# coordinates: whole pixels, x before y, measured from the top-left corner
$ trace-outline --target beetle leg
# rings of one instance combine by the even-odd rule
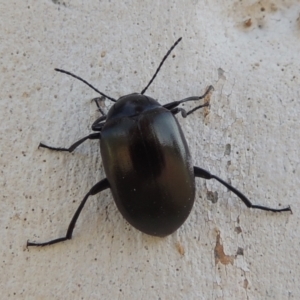
[[[102,116],[95,121],[92,125],[92,127],[91,127],[93,131],[101,131],[103,126],[105,123],[106,122],[102,122],[106,120],[106,115],[104,115]]]
[[[193,96],[177,101],[171,102],[162,106],[166,108],[166,109],[170,110],[170,111],[178,106],[182,103],[190,101],[194,101],[199,100],[204,98],[214,89],[212,85],[210,86],[209,86],[206,92],[201,96]]]
[[[102,101],[104,101],[106,98],[103,96],[99,97],[97,97],[92,99],[91,101],[95,101],[96,104],[98,109],[103,116],[106,116],[104,112],[100,106],[99,102]]]
[[[92,99],[91,101],[95,101],[96,104],[98,109],[102,115],[102,116],[97,119],[92,125],[92,130],[95,131],[101,131],[103,126],[105,122],[103,124],[102,122],[106,120],[107,116],[106,115],[100,106],[99,101],[101,101],[105,100],[105,97],[103,96],[101,97],[97,97]]]
[[[271,208],[259,205],[255,205],[250,202],[250,200],[239,191],[235,188],[218,177],[203,169],[198,167],[194,166],[194,173],[195,177],[198,177],[206,179],[210,179],[214,178],[225,186],[242,200],[248,208],[259,209],[268,211],[277,212],[289,211],[292,213],[290,206],[286,207],[287,208],[277,209]]]
[[[70,223],[65,237],[59,238],[42,243],[35,243],[27,241],[27,246],[44,246],[53,244],[61,242],[68,240],[72,238],[72,234],[76,224],[78,218],[89,196],[94,195],[108,188],[110,188],[110,185],[107,179],[108,178],[105,178],[93,186],[87,194],[86,194],[81,203],[77,209]]]
[[[100,133],[93,133],[79,140],[73,144],[68,148],[54,147],[48,146],[42,143],[39,144],[39,147],[41,147],[49,149],[56,151],[63,151],[72,152],[80,145],[85,141],[89,139],[93,140],[94,139],[100,139]]]
[[[185,109],[176,107],[176,108],[171,109],[171,113],[174,115],[175,115],[180,112],[181,112],[182,117],[185,118],[192,113],[197,110],[201,108],[209,106],[209,103],[204,103],[206,104],[200,105],[194,108],[187,112]]]

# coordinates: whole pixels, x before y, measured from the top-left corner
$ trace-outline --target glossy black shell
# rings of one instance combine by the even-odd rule
[[[102,129],[100,143],[102,160],[115,202],[119,210],[127,221],[133,226],[144,233],[161,237],[171,234],[182,225],[189,215],[194,202],[195,192],[195,182],[192,164],[188,147],[185,138],[178,122],[172,113],[152,98],[139,94],[132,94],[122,97],[112,106],[108,113],[106,122]]]

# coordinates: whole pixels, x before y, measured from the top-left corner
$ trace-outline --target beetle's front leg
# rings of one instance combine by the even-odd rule
[[[105,100],[105,97],[103,96],[99,97],[97,97],[92,99],[91,101],[94,101],[96,104],[98,109],[102,116],[106,116],[105,112],[103,110],[100,105],[100,101],[101,102]]]
[[[171,111],[174,115],[178,113],[179,112],[181,112],[183,117],[185,117],[197,110],[203,107],[208,106],[209,106],[209,103],[206,103],[202,105],[200,105],[191,110],[187,112],[183,109],[182,108],[178,108],[178,106],[182,103],[190,101],[196,101],[205,98],[213,89],[214,91],[213,85],[209,86],[206,92],[201,96],[194,96],[183,99],[179,101],[176,101],[163,105],[163,107]]]
[[[39,147],[45,148],[56,151],[61,151],[72,152],[80,145],[85,141],[89,139],[93,140],[96,139],[100,139],[100,133],[93,133],[79,140],[73,144],[68,148],[56,147],[48,146],[42,143],[39,144]]]
[[[209,103],[204,103],[206,104],[200,105],[198,106],[190,110],[191,111],[186,111],[185,109],[176,107],[176,108],[171,109],[172,114],[175,115],[180,112],[181,112],[182,117],[185,118],[192,113],[199,109],[204,107],[208,107],[209,105]]]

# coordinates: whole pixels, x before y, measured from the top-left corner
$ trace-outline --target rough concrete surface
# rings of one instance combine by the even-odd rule
[[[299,258],[300,228],[299,224],[300,174],[300,6],[298,0],[228,1],[160,1],[24,0],[0,1],[0,60],[1,74],[0,103],[1,125],[0,133],[1,195],[0,210],[2,255],[0,274],[1,299],[292,299],[300,299],[300,271]],[[105,176],[97,140],[86,142],[72,154],[52,152],[46,149],[38,149],[39,142],[65,147],[91,132],[90,127],[99,114],[90,100],[98,95],[87,86],[71,77],[54,71],[55,67],[73,71],[113,98],[143,90],[168,49],[180,35],[184,38],[168,59],[146,94],[164,103],[203,93],[210,83],[216,88],[210,99],[210,109],[198,111],[186,118],[178,117],[186,136],[195,165],[208,169],[245,193],[254,203],[275,207],[291,205],[294,213],[273,213],[248,209],[239,199],[216,181],[196,180],[196,201],[189,218],[177,232],[165,238],[147,236],[131,227],[118,212],[109,190],[89,199],[78,221],[71,241],[42,248],[26,248],[26,241],[44,241],[64,235],[72,215],[91,186]],[[190,102],[184,106],[188,110],[196,105]],[[108,110],[111,104],[106,100],[104,110]]]

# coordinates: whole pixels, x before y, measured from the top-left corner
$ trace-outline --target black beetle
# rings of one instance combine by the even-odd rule
[[[225,186],[242,200],[247,207],[275,212],[291,211],[290,207],[275,209],[253,204],[239,191],[216,176],[201,168],[193,166],[185,137],[177,120],[174,116],[180,112],[185,117],[200,108],[208,105],[208,103],[198,106],[187,112],[183,109],[178,107],[181,103],[205,98],[214,87],[209,87],[204,95],[191,97],[161,105],[153,98],[143,95],[158,73],[165,60],[181,39],[180,37],[169,50],[162,60],[151,80],[141,93],[135,93],[121,97],[117,101],[101,92],[81,78],[69,72],[59,69],[54,70],[67,74],[80,80],[106,98],[114,102],[107,115],[104,114],[98,102],[98,98],[94,99],[102,116],[93,123],[92,130],[97,131],[81,139],[68,148],[58,148],[47,146],[41,143],[39,146],[57,151],[66,151],[71,152],[87,139],[99,139],[104,169],[107,177],[92,187],[81,202],[70,223],[65,237],[42,243],[27,242],[27,246],[44,246],[71,239],[76,222],[89,196],[94,195],[110,187],[116,204],[123,217],[133,226],[148,235],[164,237],[176,231],[185,221],[189,215],[194,204],[195,192],[195,177],[210,179],[214,178]]]

